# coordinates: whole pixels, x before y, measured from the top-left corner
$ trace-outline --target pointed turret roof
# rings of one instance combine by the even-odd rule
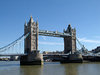
[[[32,16],[31,15],[30,20],[29,22],[33,23],[34,21]]]
[[[36,22],[36,25],[38,25],[38,19]]]
[[[68,27],[69,29],[73,29],[71,27],[71,24],[69,24]]]
[[[24,26],[27,26],[27,23],[25,19],[25,23]]]
[[[69,24],[67,30],[68,33],[71,33],[72,29],[71,24]]]

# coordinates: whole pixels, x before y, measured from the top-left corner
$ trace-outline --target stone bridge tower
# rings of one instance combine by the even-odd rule
[[[24,29],[24,34],[28,34],[29,32],[29,34],[26,38],[24,43],[25,47],[24,45],[25,51],[25,53],[31,53],[38,50],[38,29],[39,31],[38,26],[38,22],[35,23],[32,17],[32,15],[28,23],[25,22]]]
[[[74,63],[78,63],[81,62],[82,63],[83,62],[83,58],[81,54],[79,53],[77,53],[76,48],[76,29],[74,28],[73,30],[72,28],[70,24],[69,23],[67,30],[64,30],[64,33],[68,33],[72,36],[68,36],[64,37],[64,52],[65,54],[69,53],[71,54],[69,54],[67,59],[65,59],[62,61],[60,61],[65,63],[66,62]],[[72,53],[70,53],[70,52],[71,52]]]
[[[71,54],[75,54],[74,53],[76,50],[76,29],[74,28],[73,30],[72,28],[70,24],[69,23],[67,30],[64,30],[64,33],[69,33],[71,36],[64,37],[64,52],[65,54],[71,52]]]
[[[41,65],[42,64],[43,58],[42,54],[39,53],[38,48],[38,34],[39,30],[38,25],[38,21],[36,22],[35,23],[32,17],[31,15],[29,22],[27,24],[25,21],[24,30],[24,34],[27,35],[25,39],[24,40],[24,50],[25,54],[28,54],[24,56],[21,56],[20,60],[20,64],[23,65]]]

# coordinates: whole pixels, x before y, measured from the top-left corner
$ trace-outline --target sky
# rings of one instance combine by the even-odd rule
[[[42,30],[56,31],[63,32],[64,27],[66,30],[69,23],[70,25],[71,23],[72,28],[76,28],[76,31],[77,37],[84,46],[89,50],[91,50],[97,47],[98,46],[100,46],[100,0],[0,0],[0,47],[2,47],[10,43],[15,40],[19,37],[24,33],[24,27],[25,19],[28,23],[31,15],[32,15],[35,22],[38,18],[39,25],[39,29]],[[40,36],[39,37],[39,50],[44,51],[54,51],[58,50],[59,51],[63,51],[64,49],[64,47],[63,42],[64,44],[63,38],[50,37]]]

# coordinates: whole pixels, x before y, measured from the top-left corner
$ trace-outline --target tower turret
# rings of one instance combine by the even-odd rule
[[[24,34],[27,34],[27,30],[28,26],[27,28],[27,23],[25,19],[24,30]]]
[[[37,19],[36,24],[36,50],[38,50],[38,36],[39,28],[38,25],[39,27],[38,21]]]
[[[31,15],[29,22],[32,23],[34,22],[33,17]]]
[[[27,26],[27,23],[25,19],[25,23],[24,26]]]
[[[73,34],[72,33],[72,29],[71,24],[69,24],[67,29],[67,33]]]

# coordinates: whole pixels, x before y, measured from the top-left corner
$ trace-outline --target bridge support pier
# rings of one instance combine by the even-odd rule
[[[65,58],[60,61],[62,63],[82,63],[83,62],[83,58],[81,54],[75,54],[77,53],[73,54],[69,54],[67,58],[65,60]]]
[[[82,63],[83,62],[83,58],[81,54],[70,54],[69,57],[69,61],[72,63]]]
[[[42,65],[43,63],[43,55],[38,52],[40,51],[35,51],[27,55],[23,56],[21,56],[20,61],[20,65]]]

